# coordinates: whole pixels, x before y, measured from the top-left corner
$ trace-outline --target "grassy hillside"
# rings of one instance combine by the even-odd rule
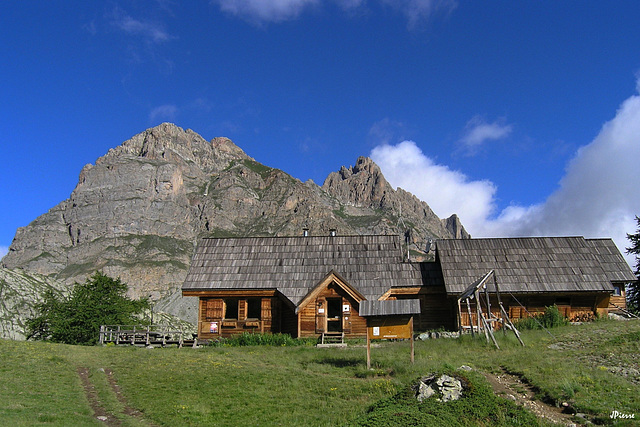
[[[387,343],[372,349],[373,370],[367,372],[365,347],[353,345],[345,349],[318,349],[314,347],[209,347],[197,349],[148,349],[124,347],[77,347],[37,342],[0,341],[0,425],[99,425],[93,414],[94,409],[112,425],[303,425],[307,426],[340,425],[389,425],[394,418],[399,426],[407,416],[425,417],[422,425],[438,425],[441,417],[453,417],[461,425],[537,425],[540,421],[520,410],[510,401],[487,394],[488,384],[481,373],[511,372],[522,376],[549,400],[566,403],[596,422],[606,424],[633,425],[640,416],[640,321],[617,322],[601,321],[596,323],[553,329],[551,335],[544,331],[526,331],[523,335],[527,347],[521,348],[512,335],[497,334],[502,350],[496,350],[481,340],[452,340],[442,339],[416,343],[416,364],[410,365],[408,343]],[[453,371],[462,365],[470,365],[474,370],[466,374],[479,401],[468,401],[465,407],[431,402],[416,408],[408,408],[405,396],[408,385],[418,377],[434,371]],[[610,419],[612,411],[635,415],[636,420],[624,421]]]

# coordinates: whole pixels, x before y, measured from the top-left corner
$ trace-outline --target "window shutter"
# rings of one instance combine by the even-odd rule
[[[272,319],[271,302],[271,298],[262,298],[261,305],[261,320],[265,321],[270,320]]]
[[[206,305],[206,320],[218,319],[222,319],[223,313],[223,299],[208,299]]]
[[[239,300],[238,305],[239,310],[238,315],[238,320],[245,320],[247,317],[247,301],[245,300]]]

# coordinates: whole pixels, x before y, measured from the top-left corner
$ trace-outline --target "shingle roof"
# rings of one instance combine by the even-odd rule
[[[368,299],[376,299],[393,286],[422,286],[420,269],[403,262],[399,236],[364,235],[358,236],[259,237],[247,238],[201,239],[196,249],[182,290],[231,289],[277,289],[297,306],[309,291],[332,270],[337,273]]]
[[[449,294],[460,294],[472,283],[493,269],[501,291],[516,292],[546,292],[613,291],[611,283],[596,254],[593,243],[589,244],[583,237],[535,237],[527,238],[458,239],[436,241],[437,257],[441,265],[446,289]]]
[[[403,300],[385,300],[379,301],[375,300],[371,301],[360,301],[359,315],[364,317],[369,316],[403,315],[408,314],[417,314],[421,313],[420,300],[416,299],[407,299]]]
[[[636,281],[637,278],[620,252],[612,239],[607,238],[605,239],[586,239],[587,244],[589,244],[595,252],[605,273],[611,282],[622,282],[626,283]]]

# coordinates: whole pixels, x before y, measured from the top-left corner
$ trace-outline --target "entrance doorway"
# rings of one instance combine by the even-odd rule
[[[342,332],[342,298],[327,298],[327,317],[326,319],[327,325],[326,332]]]

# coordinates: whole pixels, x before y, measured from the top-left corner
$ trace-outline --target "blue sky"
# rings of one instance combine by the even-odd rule
[[[372,156],[392,185],[404,187],[427,202],[441,218],[456,212],[472,236],[559,235],[612,236],[622,250],[627,244],[624,233],[635,231],[634,215],[640,215],[638,160],[640,156],[640,26],[638,1],[597,2],[593,1],[465,2],[430,0],[223,0],[180,2],[167,0],[87,2],[25,1],[4,3],[0,21],[0,165],[3,177],[0,189],[0,255],[5,252],[17,230],[68,197],[76,184],[81,168],[130,137],[167,120],[206,137],[227,136],[258,161],[319,185],[330,172],[352,164],[360,155]]]

